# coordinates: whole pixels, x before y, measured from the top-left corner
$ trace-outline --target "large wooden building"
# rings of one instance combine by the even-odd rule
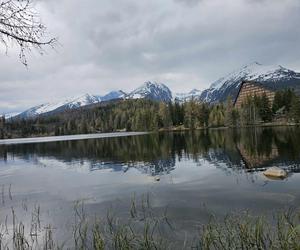
[[[272,90],[272,89],[262,85],[262,84],[255,82],[247,81],[243,81],[240,87],[236,98],[234,102],[234,106],[237,108],[241,108],[242,104],[246,101],[246,99],[248,96],[253,97],[256,95],[257,96],[261,96],[264,94],[266,94],[267,98],[268,98],[270,103],[272,104],[274,100],[275,94],[275,90]]]

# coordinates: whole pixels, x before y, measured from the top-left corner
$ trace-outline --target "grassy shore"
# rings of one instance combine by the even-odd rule
[[[139,203],[132,199],[130,209],[125,217],[119,217],[111,211],[101,218],[86,214],[83,203],[77,202],[74,207],[75,217],[69,229],[70,237],[61,241],[58,240],[57,229],[54,225],[43,225],[40,208],[36,206],[32,214],[31,222],[26,224],[17,215],[13,207],[11,213],[0,226],[0,249],[16,249],[20,250],[31,249],[94,249],[98,250],[107,249],[206,249],[224,249],[228,250],[241,249],[277,249],[296,250],[300,249],[300,209],[290,209],[283,211],[278,211],[273,217],[268,219],[262,216],[255,216],[247,212],[230,214],[224,218],[216,218],[212,215],[207,223],[201,224],[191,232],[186,233],[177,230],[176,225],[168,216],[167,212],[157,214],[151,205],[149,196],[145,196]]]

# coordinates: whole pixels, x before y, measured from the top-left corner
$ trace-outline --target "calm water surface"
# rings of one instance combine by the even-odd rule
[[[74,215],[72,208],[76,200],[84,200],[88,213],[104,215],[107,211],[112,209],[121,215],[127,213],[133,196],[138,198],[146,194],[150,194],[152,206],[158,210],[163,210],[167,207],[170,218],[179,225],[179,229],[188,230],[206,220],[211,212],[221,217],[232,211],[241,211],[246,209],[256,214],[269,214],[275,210],[287,207],[300,207],[300,129],[295,127],[280,127],[276,128],[263,128],[236,130],[217,130],[152,134],[123,137],[11,145],[0,145],[0,182],[2,186],[2,215],[13,207],[31,208],[39,204],[45,220],[58,225],[62,228],[67,227],[69,219]],[[278,166],[286,169],[289,173],[285,180],[274,180],[266,178],[261,171],[270,166]],[[11,185],[12,200],[9,197],[9,189]],[[158,175],[161,181],[155,180]]]

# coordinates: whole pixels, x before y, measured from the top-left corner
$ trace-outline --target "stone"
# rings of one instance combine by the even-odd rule
[[[156,176],[155,179],[156,181],[160,181],[160,177],[158,176]]]
[[[269,168],[265,171],[263,172],[265,176],[272,177],[280,178],[284,178],[287,177],[287,172],[284,170],[278,167],[271,167]]]

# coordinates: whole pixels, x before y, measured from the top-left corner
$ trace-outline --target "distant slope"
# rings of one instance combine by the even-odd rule
[[[13,116],[15,118],[19,118],[23,119],[32,118],[43,114],[54,114],[65,111],[75,109],[86,106],[96,104],[102,102],[106,102],[112,100],[121,99],[125,98],[126,94],[126,93],[120,90],[118,91],[112,91],[107,94],[103,96],[99,96],[87,94],[81,96],[70,98],[67,99],[59,102],[47,103],[36,106],[29,109],[17,115]]]
[[[300,85],[300,74],[293,71],[285,68],[279,65],[277,66],[267,66],[259,63],[255,62],[245,66],[231,73],[226,76],[221,78],[212,84],[209,89],[204,90],[199,98],[203,101],[212,103],[225,101],[228,95],[235,99],[238,92],[239,87],[243,80],[257,81],[267,86],[270,86],[276,89],[289,88],[294,88],[298,89]]]
[[[203,91],[201,91],[197,89],[194,89],[189,92],[187,93],[178,93],[174,94],[173,99],[175,100],[173,101],[184,102],[194,99],[195,100],[200,100],[202,92]]]
[[[60,102],[47,103],[36,106],[29,109],[23,112],[16,116],[18,118],[31,118],[45,113],[57,111],[58,112],[73,109],[92,104],[97,103],[101,101],[101,98],[97,96],[86,94],[85,95],[77,97],[70,98],[62,101]]]

